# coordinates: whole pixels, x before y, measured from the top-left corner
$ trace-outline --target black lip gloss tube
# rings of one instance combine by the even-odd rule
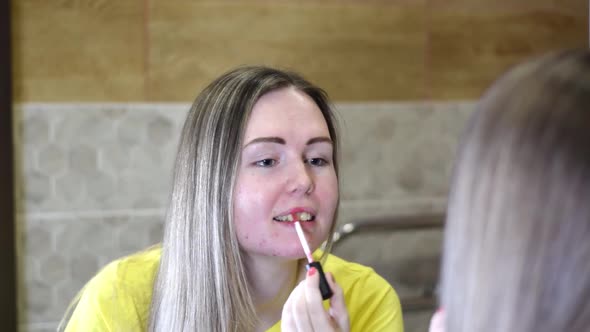
[[[319,287],[322,297],[323,300],[330,299],[333,295],[333,293],[327,281],[322,267],[320,262],[314,261],[312,262],[307,264],[306,267],[308,271],[311,267],[317,268],[316,269],[319,273],[320,280]]]

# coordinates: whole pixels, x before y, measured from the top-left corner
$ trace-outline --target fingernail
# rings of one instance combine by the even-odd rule
[[[308,276],[312,276],[316,273],[316,269],[315,267],[311,267],[308,271]]]

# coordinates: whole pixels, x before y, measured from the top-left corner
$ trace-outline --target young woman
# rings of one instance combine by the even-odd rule
[[[543,57],[516,67],[492,86],[481,100],[464,136],[453,184],[445,236],[442,276],[442,308],[431,322],[431,331],[491,331],[547,332],[562,331],[588,331],[590,324],[590,186],[590,52],[586,50],[562,52]]]
[[[334,115],[325,93],[296,74],[263,67],[245,67],[228,72],[210,84],[193,103],[182,132],[177,156],[170,204],[166,219],[164,240],[161,246],[113,262],[90,281],[81,294],[68,321],[66,330],[242,331],[403,331],[399,299],[391,286],[370,268],[345,261],[329,254],[339,200],[337,156],[339,143]],[[290,217],[299,219],[315,258],[322,261],[328,282],[335,294],[324,303],[318,289],[319,277],[316,269],[306,270],[303,250]],[[326,241],[325,251],[315,250]]]

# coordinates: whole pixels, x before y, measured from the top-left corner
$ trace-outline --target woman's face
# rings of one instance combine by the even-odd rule
[[[293,222],[286,220],[290,214],[306,219],[311,216],[311,221],[301,222],[311,249],[315,251],[327,237],[332,224],[338,199],[338,187],[334,164],[332,143],[326,122],[320,110],[313,100],[303,92],[291,87],[274,91],[263,95],[255,104],[247,125],[243,142],[234,199],[234,214],[236,231],[241,248],[250,255],[276,256],[290,258],[303,258],[304,254],[297,236]]]

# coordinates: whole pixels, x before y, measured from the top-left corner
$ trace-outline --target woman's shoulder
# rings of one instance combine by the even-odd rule
[[[151,301],[153,285],[161,256],[161,246],[155,246],[142,251],[113,261],[107,265],[92,278],[81,291],[64,317],[67,322],[67,331],[74,331],[84,327],[91,326],[100,327],[106,330],[143,330],[145,326]]]
[[[101,271],[97,273],[93,279],[89,282],[89,286],[99,287],[104,284],[109,284],[109,286],[117,285],[119,286],[130,285],[139,286],[148,283],[151,287],[157,271],[161,255],[161,246],[157,245],[141,251],[115,260],[106,265]]]
[[[348,261],[330,253],[325,261],[324,270],[332,273],[337,283],[342,287],[345,297],[351,320],[351,331],[390,331],[399,332],[403,331],[402,313],[399,298],[396,292],[387,280],[380,276],[373,268],[357,263]]]
[[[372,282],[381,287],[391,287],[389,283],[383,278],[371,267],[354,262],[348,261],[333,254],[329,254],[326,259],[324,269],[333,273],[337,277],[343,281],[349,279],[355,283],[364,280]]]
[[[331,272],[338,283],[343,289],[346,295],[352,297],[372,297],[380,298],[399,306],[399,300],[397,294],[389,282],[381,276],[371,267],[343,259],[333,254],[328,254],[323,267],[326,272]]]
[[[151,297],[153,285],[158,268],[161,254],[161,245],[151,247],[139,252],[117,259],[109,263],[90,280],[82,291],[84,295],[88,295],[94,297],[99,301],[104,300],[122,302],[147,303],[151,302]]]

